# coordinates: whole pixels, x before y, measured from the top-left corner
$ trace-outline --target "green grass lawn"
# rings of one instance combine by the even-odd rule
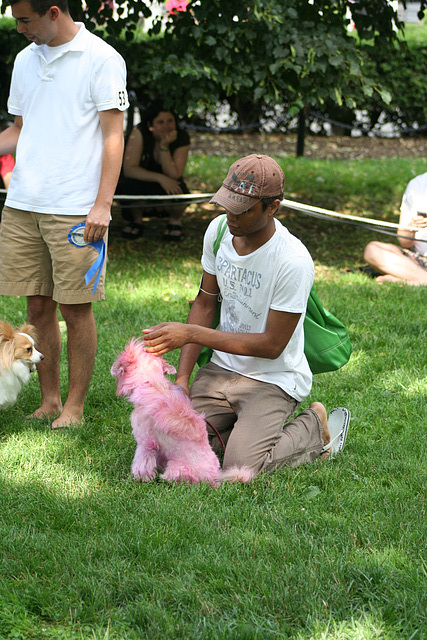
[[[316,288],[323,303],[347,325],[355,349],[350,361],[341,371],[315,376],[312,394],[303,407],[316,398],[328,407],[347,406],[353,414],[345,451],[335,459],[259,477],[248,485],[224,485],[220,487],[170,485],[161,480],[139,485],[129,475],[135,446],[129,423],[130,403],[115,397],[115,382],[108,370],[129,337],[140,335],[142,328],[164,320],[184,320],[199,282],[202,233],[215,212],[209,205],[193,206],[185,219],[185,240],[177,246],[161,243],[162,220],[147,221],[145,237],[131,243],[121,239],[118,214],[113,222],[110,240],[106,302],[94,305],[99,334],[98,354],[86,408],[86,427],[71,432],[51,433],[45,424],[23,419],[40,401],[37,377],[33,377],[15,406],[0,413],[0,639],[176,639],[417,640],[426,638],[425,480],[427,367],[425,347],[427,334],[425,288],[378,284],[360,273],[343,270],[363,264],[363,246],[379,234],[341,223],[323,221],[282,209],[280,219],[308,245],[316,264]],[[396,221],[401,197],[409,178],[427,169],[424,159],[367,160],[338,162],[278,157],[287,175],[286,197],[351,214]],[[188,175],[193,188],[208,192],[218,187],[232,159],[193,156]],[[18,325],[25,320],[26,304],[23,298],[0,297],[0,317]],[[60,372],[66,390],[66,355]],[[176,366],[180,354],[173,352],[166,356]]]

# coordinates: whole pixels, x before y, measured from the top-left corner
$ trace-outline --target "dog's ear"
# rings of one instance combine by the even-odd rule
[[[124,369],[124,368],[117,360],[112,366],[110,372],[113,377],[117,377],[117,378],[123,375]]]
[[[10,340],[12,340],[14,336],[14,331],[11,325],[2,321],[0,321],[0,342]]]
[[[20,328],[16,330],[20,332],[29,335],[35,342],[37,338],[35,327],[33,325],[29,324],[25,324]]]
[[[3,366],[9,370],[12,366],[14,361],[15,349],[14,340],[9,338],[3,341],[3,345],[0,354],[0,359]]]
[[[176,368],[168,362],[167,361],[163,359],[163,367],[164,373],[171,374],[175,374],[176,372]]]

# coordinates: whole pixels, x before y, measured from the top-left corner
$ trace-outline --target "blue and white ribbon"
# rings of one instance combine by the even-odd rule
[[[104,264],[106,251],[104,239],[100,239],[94,242],[89,242],[84,240],[84,234],[85,222],[82,222],[71,229],[68,235],[68,239],[70,243],[79,248],[89,245],[95,248],[99,253],[98,257],[94,263],[90,268],[85,275],[85,283],[88,284],[96,274],[92,294],[96,291]]]

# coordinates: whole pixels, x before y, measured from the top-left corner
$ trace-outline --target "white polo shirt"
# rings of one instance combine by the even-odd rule
[[[89,212],[96,198],[100,181],[103,146],[103,139],[98,112],[111,109],[125,110],[129,106],[126,89],[126,68],[123,58],[109,45],[86,30],[83,24],[78,23],[80,28],[73,40],[59,47],[31,44],[18,54],[15,61],[8,104],[9,113],[23,117],[23,125],[18,141],[15,166],[6,200],[8,207],[41,213],[67,215],[84,215]]]

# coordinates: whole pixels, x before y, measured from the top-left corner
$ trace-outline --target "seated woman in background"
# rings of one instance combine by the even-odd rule
[[[131,195],[175,195],[189,192],[183,177],[190,147],[190,140],[187,132],[177,128],[176,117],[173,111],[166,109],[160,100],[156,100],[143,113],[140,124],[134,127],[125,148],[123,164],[124,181],[122,187],[123,193]],[[168,224],[163,237],[168,241],[177,241],[181,240],[182,224],[182,217],[187,205],[176,204],[154,205],[148,208],[135,206],[121,214],[128,222],[122,232],[123,237],[134,240],[143,234],[142,213],[159,213],[168,215]]]
[[[409,285],[427,285],[427,172],[411,180],[408,184],[402,200],[398,232],[398,239],[400,247],[393,244],[374,241],[367,245],[364,252],[364,256],[369,265],[381,274],[376,278],[378,283],[389,282],[404,282]],[[420,229],[417,231],[408,229],[407,227],[414,227]]]

